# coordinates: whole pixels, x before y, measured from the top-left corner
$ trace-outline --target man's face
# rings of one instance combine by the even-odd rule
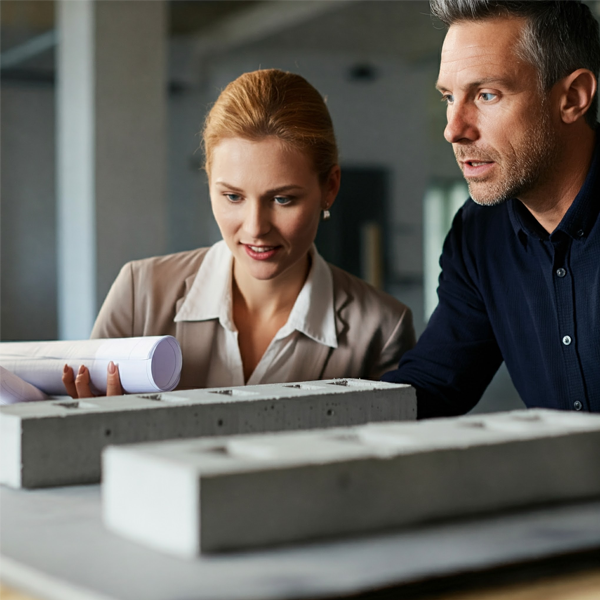
[[[459,165],[469,186],[471,196],[478,204],[493,205],[514,197],[521,198],[536,188],[550,171],[556,154],[556,138],[550,111],[550,100],[540,93],[538,73],[533,66],[519,58],[516,50],[525,24],[525,20],[510,18],[497,18],[478,22],[465,22],[451,25],[443,45],[440,71],[437,86],[447,104],[447,126],[444,134],[447,141],[451,143]]]

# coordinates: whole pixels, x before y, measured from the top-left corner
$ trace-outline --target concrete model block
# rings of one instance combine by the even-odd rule
[[[339,379],[312,382],[273,384],[227,388],[217,388],[155,394],[25,403],[0,407],[0,482],[15,487],[39,487],[99,482],[101,473],[101,451],[107,445],[182,438],[346,426],[374,421],[411,420],[416,419],[416,398],[414,389],[409,386],[353,379]]]
[[[196,557],[200,552],[223,551],[368,532],[468,514],[600,496],[600,415],[562,413],[545,409],[407,423],[382,423],[342,429],[167,442],[107,448],[104,453],[103,508],[105,525],[116,533],[153,548],[182,557]]]

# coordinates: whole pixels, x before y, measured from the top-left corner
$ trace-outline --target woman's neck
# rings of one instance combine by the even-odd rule
[[[237,263],[233,263],[233,276],[232,287],[234,314],[234,321],[237,312],[242,312],[246,316],[251,315],[260,322],[284,314],[287,319],[302,288],[307,278],[310,268],[311,259],[307,253],[306,259],[295,265],[286,272],[271,280],[258,280],[249,275],[247,271],[237,268]]]
[[[243,365],[244,381],[247,382],[275,335],[285,324],[308,275],[310,267],[310,258],[308,254],[305,260],[273,280],[262,281],[250,277],[248,273],[236,268],[235,261],[233,268],[232,294],[233,298],[233,319],[238,331],[238,343]]]

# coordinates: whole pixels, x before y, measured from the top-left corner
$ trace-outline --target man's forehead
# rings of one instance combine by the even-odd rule
[[[500,79],[509,80],[522,63],[517,54],[517,48],[525,22],[521,19],[494,18],[482,21],[460,22],[451,26],[447,34],[442,50],[440,72],[438,87],[444,87],[444,80],[449,77],[472,78],[486,80]]]

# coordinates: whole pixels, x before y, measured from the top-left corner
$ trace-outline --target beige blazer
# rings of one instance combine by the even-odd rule
[[[100,311],[92,332],[91,338],[107,338],[164,335],[172,335],[180,342],[183,356],[182,376],[177,389],[206,388],[206,368],[216,330],[220,325],[218,320],[174,322],[174,318],[192,285],[208,248],[130,262],[124,266],[112,286]],[[396,367],[403,353],[414,346],[416,341],[410,309],[390,295],[380,291],[333,265],[328,265],[332,271],[338,348],[331,348],[304,336],[298,342],[297,358],[290,366],[285,382],[349,377],[377,379],[385,372]]]

